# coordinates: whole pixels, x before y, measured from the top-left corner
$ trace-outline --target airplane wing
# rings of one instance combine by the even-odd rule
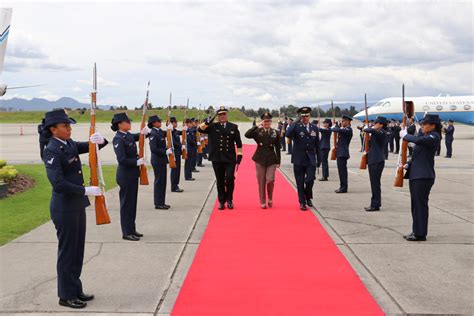
[[[2,74],[4,65],[4,61],[6,50],[9,32],[10,28],[10,24],[12,13],[12,8],[0,8],[0,77]]]

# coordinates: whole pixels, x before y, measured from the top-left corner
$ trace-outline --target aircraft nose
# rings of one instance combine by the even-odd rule
[[[365,116],[365,111],[361,111],[355,115],[354,114],[354,118],[358,118],[357,119],[361,118]]]

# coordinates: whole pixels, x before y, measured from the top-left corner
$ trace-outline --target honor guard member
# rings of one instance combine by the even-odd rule
[[[287,145],[288,145],[287,155],[291,155],[292,154],[293,144],[292,139],[287,137],[285,137]],[[287,129],[286,129],[285,134],[285,136],[290,125],[293,124],[294,120],[291,118],[289,118],[288,123]]]
[[[240,133],[237,125],[228,121],[228,110],[222,105],[217,111],[214,117],[200,125],[199,132],[208,134],[209,144],[209,159],[212,163],[216,179],[216,183],[218,192],[219,210],[223,210],[226,202],[229,209],[234,209],[233,196],[235,176],[235,166],[240,164],[242,159],[242,143]],[[213,122],[217,115],[219,122]],[[235,148],[237,146],[237,153]]]
[[[451,158],[452,156],[452,144],[454,140],[454,133],[455,129],[453,123],[454,123],[453,120],[449,120],[448,122],[448,126],[445,127],[445,143],[447,151],[445,158]]]
[[[137,203],[139,180],[139,166],[145,164],[144,158],[138,158],[137,148],[136,143],[139,139],[140,133],[130,133],[131,125],[131,120],[126,113],[115,113],[111,123],[111,129],[116,132],[113,142],[114,149],[118,163],[118,167],[116,173],[116,181],[119,186],[120,210],[120,216],[122,235],[123,240],[138,241],[144,234],[137,232],[135,223],[137,210]],[[142,132],[145,135],[149,133],[149,128],[145,127]]]
[[[395,120],[394,125],[392,128],[394,134],[395,148],[395,154],[399,154],[400,146],[400,130],[401,132],[400,122]]]
[[[39,124],[37,128],[38,130],[39,138],[40,154],[41,160],[44,160],[44,150],[48,143],[51,137],[51,135],[50,131],[49,131],[44,128],[44,123],[45,119],[43,117],[41,124]],[[73,118],[68,118],[72,121],[76,122]]]
[[[379,211],[381,206],[381,177],[385,165],[384,148],[387,136],[385,129],[388,120],[384,117],[377,117],[372,127],[364,126],[364,132],[371,135],[369,143],[369,150],[367,154],[367,162],[372,194],[370,206],[365,208],[366,211]]]
[[[315,178],[316,168],[320,166],[321,160],[319,137],[318,129],[315,125],[310,123],[311,107],[302,107],[297,110],[297,113],[300,114],[300,118],[288,128],[286,136],[293,140],[293,146],[291,162],[293,163],[294,174],[297,186],[298,196],[301,211],[307,210],[306,204],[312,208],[313,188]]]
[[[318,181],[328,181],[329,173],[328,158],[331,147],[330,142],[332,130],[331,131],[332,123],[332,119],[326,118],[323,122],[323,126],[319,130],[321,136],[320,137],[321,163],[322,161],[322,177]]]
[[[202,163],[205,153],[205,148],[203,148],[205,143],[205,139],[204,134],[200,134],[199,137],[199,139],[197,139],[197,130],[200,122],[197,121],[199,120],[194,120],[193,122],[195,134],[196,135],[197,145],[196,152],[197,150],[196,166],[199,167],[204,167],[203,163]],[[201,153],[199,153],[198,148],[201,147]]]
[[[180,193],[185,191],[179,187],[180,176],[181,172],[181,159],[182,151],[184,146],[181,142],[181,131],[177,130],[177,121],[176,117],[171,117],[169,126],[167,127],[171,129],[175,160],[176,164],[176,168],[171,169],[170,175],[171,181],[171,192],[175,192]]]
[[[168,154],[172,154],[172,149],[166,149],[166,132],[161,129],[162,122],[158,115],[151,115],[148,120],[148,128],[150,128],[149,139],[149,143],[151,154],[151,163],[154,173],[154,201],[155,209],[169,209],[170,205],[165,204],[167,179],[167,174]]]
[[[412,229],[412,233],[403,237],[408,241],[425,241],[428,230],[428,224],[429,208],[428,203],[430,191],[435,181],[434,158],[440,142],[441,123],[438,115],[426,114],[424,118],[421,122],[422,128],[422,134],[417,136],[408,134],[406,128],[399,133],[402,139],[415,144],[412,159],[403,167],[407,169],[405,177],[409,179],[409,186],[411,198],[411,209],[413,222]]]
[[[50,205],[51,218],[55,227],[58,240],[57,277],[59,305],[74,308],[83,308],[87,305],[86,301],[94,299],[93,295],[84,294],[80,278],[83,264],[85,243],[86,225],[86,215],[85,208],[90,205],[88,195],[97,196],[102,194],[101,188],[94,186],[84,187],[84,182],[79,155],[89,152],[89,142],[77,142],[71,139],[71,125],[75,123],[63,109],[47,112],[44,121],[43,132],[50,140],[44,151],[44,160],[47,176],[52,186],[52,195]],[[104,147],[108,142],[97,132],[90,137],[90,141],[95,144],[99,144],[99,148]]]
[[[347,160],[350,158],[349,147],[353,134],[351,126],[352,117],[345,115],[342,116],[341,126],[336,126],[332,127],[332,131],[338,133],[338,138],[336,154],[337,159],[336,159],[340,182],[340,187],[334,192],[339,193],[347,193],[348,189],[348,183]]]
[[[196,131],[193,125],[192,119],[186,119],[185,124],[187,126],[183,127],[186,131],[187,160],[185,160],[184,171],[184,176],[186,181],[194,181],[192,173],[195,168],[197,152],[197,148]]]
[[[279,132],[275,129],[271,128],[272,120],[272,115],[266,111],[261,117],[262,121],[258,126],[254,126],[245,133],[245,138],[254,139],[257,144],[257,148],[252,158],[255,162],[258,185],[259,189],[260,205],[262,209],[267,209],[267,195],[268,197],[268,207],[273,207],[273,195],[276,169],[279,168],[281,160],[281,145]]]
[[[195,173],[201,172],[195,167],[197,167],[198,151],[198,146],[202,145],[199,139],[197,139],[196,131],[197,133],[197,122],[195,118],[193,118],[195,117],[191,118],[191,124],[192,132],[194,136],[195,140],[195,144],[194,148],[192,148],[194,152],[193,153],[193,162],[192,166],[193,166],[192,172],[197,172]]]
[[[393,126],[394,128],[394,122],[392,121],[391,120],[388,124],[387,128],[386,126],[387,133],[387,137],[389,152],[392,153],[395,151],[394,140],[395,136]]]

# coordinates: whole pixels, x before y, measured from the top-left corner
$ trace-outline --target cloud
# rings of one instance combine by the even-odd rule
[[[107,87],[114,87],[119,86],[119,83],[114,81],[108,80],[102,77],[98,76],[97,79],[97,84],[98,86]],[[85,80],[81,79],[76,81],[78,82],[78,83],[89,86],[92,86],[92,80]]]

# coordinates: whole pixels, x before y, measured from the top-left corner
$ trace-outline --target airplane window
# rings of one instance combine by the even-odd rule
[[[424,105],[426,106],[423,106],[423,111],[425,111],[425,112],[430,110],[430,107],[428,105]]]
[[[383,103],[381,102],[376,102],[378,103],[374,104],[374,107],[377,107],[381,105]]]
[[[451,105],[450,107],[450,111],[451,110],[453,111],[457,109],[457,106],[455,105]]]
[[[464,110],[470,110],[471,108],[472,107],[468,104],[467,104],[465,105],[464,106]]]
[[[437,111],[439,111],[443,110],[443,106],[442,105],[438,105],[436,108]]]
[[[389,103],[388,101],[384,103],[383,106],[384,107],[390,107],[390,101]]]

